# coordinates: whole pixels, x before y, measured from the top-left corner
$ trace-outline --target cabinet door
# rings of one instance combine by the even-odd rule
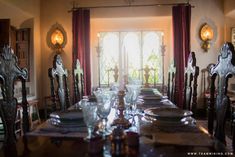
[[[10,45],[11,47],[14,51],[16,54],[16,35],[17,29],[15,27],[11,26],[10,29]]]
[[[10,45],[10,19],[0,19],[0,47],[3,47],[5,44]]]
[[[18,29],[16,33],[16,54],[18,58],[18,62],[19,62],[18,64],[20,68],[27,68],[29,73],[30,69],[30,52],[29,54],[30,46],[30,28],[24,28],[22,29]],[[28,76],[30,76],[29,74]]]
[[[11,46],[11,47],[14,51],[15,53],[16,51],[16,28],[10,25],[10,19],[0,19],[0,47],[4,47],[2,46],[7,45]]]

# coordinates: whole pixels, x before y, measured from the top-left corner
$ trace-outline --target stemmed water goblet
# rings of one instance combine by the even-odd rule
[[[111,109],[115,96],[115,92],[106,90],[99,89],[96,91],[94,91],[95,97],[96,95],[97,103],[97,113],[98,115],[101,119],[102,123],[101,128],[101,132],[104,136],[109,134],[110,133],[108,129],[107,128],[107,118],[110,113]]]
[[[125,98],[125,103],[126,103],[128,108],[129,108],[128,114],[130,114],[134,116],[137,108],[137,102],[140,91],[141,85],[129,84],[127,86],[126,84],[127,92]]]
[[[93,136],[93,132],[98,120],[97,111],[97,106],[95,102],[89,102],[87,101],[82,107],[82,109],[84,121],[87,127],[88,131],[88,136],[85,138],[88,140],[92,138]]]

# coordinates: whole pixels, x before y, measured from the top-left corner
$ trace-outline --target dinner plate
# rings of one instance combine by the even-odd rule
[[[147,96],[158,96],[162,97],[162,94],[156,89],[148,88],[144,88],[142,89],[141,90],[140,95]]]
[[[49,121],[50,124],[58,127],[70,128],[79,127],[84,127],[86,126],[83,120],[77,121],[69,120],[71,121],[61,121],[58,119],[50,118]]]
[[[152,89],[150,88],[142,88],[140,94],[143,95],[153,95],[154,93]]]
[[[177,126],[190,125],[194,125],[196,124],[196,120],[194,118],[190,117],[186,117],[181,119],[182,120],[176,121],[171,121],[159,120],[151,116],[144,115],[146,116],[142,117],[142,120],[148,122],[149,122],[155,125],[160,126]]]
[[[81,111],[75,110],[71,110],[69,111],[60,111],[51,113],[50,116],[49,122],[53,125],[57,126],[66,127],[77,127],[82,125],[83,126],[84,126],[83,115]]]
[[[145,115],[154,117],[155,118],[159,120],[163,120],[168,121],[166,120],[173,121],[180,121],[182,118],[190,116],[193,114],[191,111],[179,109],[180,108],[164,108],[154,107],[152,108],[151,108],[144,110]]]
[[[145,95],[146,96],[142,95],[138,97],[144,100],[160,100],[163,98],[161,96],[157,96],[153,95],[152,96],[148,95],[149,96]]]
[[[72,110],[68,111],[60,111],[54,112],[50,114],[50,118],[54,118],[66,120],[78,120],[83,119],[83,115],[81,111],[75,110]]]
[[[188,122],[186,121],[171,121],[157,120],[156,118],[149,116],[145,116],[141,119],[144,121],[149,122],[160,127],[165,126],[183,126],[188,124]]]

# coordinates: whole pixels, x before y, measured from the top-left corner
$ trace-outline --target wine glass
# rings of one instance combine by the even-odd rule
[[[129,116],[131,113],[131,101],[132,93],[129,91],[127,91],[125,97],[124,96],[125,110],[125,114],[127,117],[128,119],[129,117]]]
[[[108,129],[107,128],[107,118],[110,113],[111,109],[115,96],[115,92],[106,90],[98,89],[100,90],[94,91],[97,101],[97,113],[99,117],[100,117],[102,122],[100,128],[101,126],[101,133],[104,135],[108,135],[110,133]]]
[[[77,109],[81,110],[82,109],[84,105],[86,105],[89,100],[89,97],[87,96],[83,96],[83,97],[79,102],[75,104],[75,109]]]
[[[83,117],[88,130],[88,136],[85,138],[88,140],[92,138],[93,136],[93,132],[96,125],[98,119],[97,112],[97,106],[95,102],[84,102],[87,103],[82,106]]]
[[[127,104],[129,104],[129,107],[131,111],[131,114],[135,115],[135,114],[137,107],[137,103],[138,97],[140,93],[140,91],[141,85],[133,84],[128,84],[127,86],[126,84],[127,91],[125,99]]]

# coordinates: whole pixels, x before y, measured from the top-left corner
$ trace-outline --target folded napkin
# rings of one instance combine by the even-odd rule
[[[142,88],[140,94],[140,95],[147,96],[153,96],[160,97],[161,99],[162,95],[157,89],[149,88]]]
[[[81,111],[75,110],[70,110],[68,111],[60,111],[54,112],[50,114],[50,118],[49,120],[50,124],[60,127],[76,127],[85,126],[85,124],[83,120],[83,115]]]
[[[144,112],[145,109],[154,108],[152,107],[165,108],[177,108],[173,103],[168,100],[163,100],[159,101],[143,101],[145,102],[138,106],[141,110],[142,108]]]
[[[72,128],[62,127],[58,127],[50,124],[50,122],[46,121],[40,125],[34,130],[30,132],[27,133],[28,136],[38,136],[55,137],[62,137],[83,138],[87,136],[87,128],[85,127],[78,127]]]
[[[163,97],[161,96],[163,96],[161,92],[158,91],[160,90],[154,89],[153,90],[154,95],[159,96]]]
[[[213,146],[214,143],[212,138],[207,134],[201,133],[192,133],[188,132],[174,133],[156,132],[158,133],[153,134],[153,138],[154,144],[159,145],[174,145],[191,146],[206,146],[210,147]]]
[[[162,96],[154,95],[142,95],[138,97],[142,98],[141,99],[149,101],[150,100],[161,100],[162,98]]]
[[[153,93],[153,89],[151,88],[141,88],[141,93],[151,93],[152,94]]]
[[[83,119],[83,115],[81,111],[77,110],[70,110],[68,111],[57,111],[50,114],[50,118],[55,118],[59,119],[72,120]]]
[[[78,124],[78,126],[76,127],[69,127],[71,126],[65,127],[59,127],[55,125],[52,125],[50,121],[51,120],[47,120],[39,129],[40,131],[51,132],[57,132],[61,133],[68,132],[86,132],[87,130],[87,126],[86,128],[85,124]]]

